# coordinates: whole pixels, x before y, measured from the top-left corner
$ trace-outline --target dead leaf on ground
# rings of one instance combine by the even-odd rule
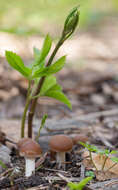
[[[92,153],[92,158],[95,165],[98,170],[98,172],[96,172],[96,178],[101,181],[101,180],[105,180],[118,177],[118,164],[114,162],[109,158],[111,157],[108,157],[104,166],[103,172],[102,169],[106,156],[94,153]],[[91,169],[95,170],[95,169],[91,161],[89,156],[89,152],[87,151],[85,151],[82,156],[83,158],[83,163],[86,168],[90,170]]]
[[[108,172],[100,171],[99,172],[95,172],[96,178],[98,181],[104,181],[110,179],[112,179],[118,177],[118,175],[115,174],[109,171]]]

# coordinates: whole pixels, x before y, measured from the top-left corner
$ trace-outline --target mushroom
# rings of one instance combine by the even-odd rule
[[[32,140],[29,138],[22,138],[18,141],[17,145],[18,149],[23,145],[26,143],[28,143],[28,141]]]
[[[25,176],[28,177],[32,175],[32,172],[35,172],[35,160],[36,158],[41,156],[42,151],[40,145],[31,139],[29,138],[25,138],[21,139],[18,143],[18,145],[20,156],[23,156],[25,159]]]
[[[71,137],[74,145],[80,144],[78,143],[80,142],[86,143],[88,141],[88,137],[83,135],[77,135],[72,137]]]
[[[56,160],[58,164],[59,162],[59,169],[62,165],[63,162],[63,164],[64,170],[65,168],[65,163],[64,165],[65,159],[65,153],[69,151],[71,151],[71,150],[73,146],[73,142],[72,142],[71,138],[67,137],[69,136],[63,135],[57,135],[53,136],[50,140],[49,144],[50,148],[51,151],[56,152]]]

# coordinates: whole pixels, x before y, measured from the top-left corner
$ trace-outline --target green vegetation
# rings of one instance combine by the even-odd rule
[[[86,177],[93,177],[94,179],[95,175],[93,171],[86,171],[85,174]]]
[[[116,157],[111,156],[114,154],[118,154],[118,151],[114,150],[110,151],[109,149],[98,149],[96,146],[88,144],[88,143],[79,142],[79,144],[80,144],[86,148],[89,152],[89,156],[91,161],[93,165],[97,172],[98,170],[96,166],[92,157],[92,152],[96,153],[102,156],[104,156],[104,160],[103,164],[101,168],[101,171],[103,171],[105,166],[105,164],[108,158],[110,158],[114,163],[111,167],[106,170],[109,170],[115,166],[117,163],[118,165],[118,158]]]
[[[63,92],[61,86],[57,83],[56,79],[57,78],[53,75],[58,72],[64,67],[66,58],[67,57],[63,56],[53,63],[53,60],[58,50],[67,39],[72,35],[76,28],[79,20],[79,14],[78,7],[75,7],[69,14],[66,19],[64,24],[64,28],[62,32],[61,36],[59,40],[47,62],[46,61],[47,56],[51,49],[52,44],[52,40],[50,36],[48,35],[46,36],[41,50],[34,48],[34,60],[32,64],[28,66],[25,66],[20,56],[17,55],[17,54],[10,51],[6,51],[6,58],[11,67],[19,72],[28,80],[28,88],[26,102],[22,118],[21,127],[21,137],[23,138],[25,135],[24,131],[25,129],[25,124],[26,118],[28,113],[28,133],[27,137],[32,138],[32,124],[38,98],[42,96],[48,96],[48,97],[56,99],[65,104],[71,109],[72,107],[70,102]],[[41,128],[42,128],[45,122],[46,118],[45,116],[42,121]],[[39,131],[39,136],[40,134],[40,129]],[[28,107],[29,109],[29,113],[28,111]]]
[[[83,190],[83,189],[88,182],[92,180],[92,177],[88,177],[86,178],[85,178],[81,181],[78,183],[69,182],[68,185],[69,189],[72,190]]]
[[[108,0],[106,5],[106,0],[54,0],[56,1],[48,0],[22,0],[18,1],[12,0],[13,1],[7,0],[1,0],[0,3],[0,30],[3,31],[7,31],[12,33],[23,34],[30,34],[35,33],[42,34],[46,33],[48,28],[51,29],[60,28],[58,27],[62,26],[62,22],[65,18],[65,16],[69,10],[73,7],[78,4],[80,4],[81,8],[81,16],[80,27],[86,26],[97,23],[105,16],[113,13],[117,13],[118,7],[118,1],[116,0]]]
[[[8,167],[3,163],[4,162],[0,160],[0,166],[4,169],[6,169]]]
[[[35,139],[36,139],[37,143],[38,142],[38,138],[39,140],[41,130],[44,128],[45,123],[48,116],[46,113],[42,118],[40,128],[39,126],[38,134]]]

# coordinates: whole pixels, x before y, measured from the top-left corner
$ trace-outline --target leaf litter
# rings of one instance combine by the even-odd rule
[[[105,148],[112,150],[117,150],[118,146],[118,118],[117,120],[118,110],[117,106],[118,102],[118,93],[117,70],[109,69],[112,67],[106,63],[110,61],[116,63],[116,59],[114,54],[114,57],[110,57],[110,53],[108,58],[104,55],[100,57],[100,50],[96,55],[94,50],[92,48],[93,55],[88,47],[86,47],[86,58],[89,64],[91,62],[91,67],[95,68],[95,64],[97,62],[107,65],[106,71],[99,72],[99,64],[96,65],[97,70],[87,69],[81,70],[80,72],[70,69],[64,69],[58,76],[59,83],[64,87],[64,91],[71,100],[73,107],[73,112],[70,111],[64,106],[57,101],[49,99],[40,99],[38,103],[36,118],[36,122],[34,125],[34,132],[37,133],[40,118],[47,112],[49,117],[45,130],[41,132],[39,142],[42,142],[42,146],[46,146],[45,150],[46,154],[41,160],[37,160],[37,164],[39,168],[36,172],[36,175],[31,176],[30,179],[25,179],[24,175],[24,160],[18,156],[16,146],[6,140],[7,139],[17,142],[19,138],[20,124],[20,119],[23,110],[25,99],[27,85],[27,81],[18,75],[13,70],[9,72],[9,68],[4,67],[5,64],[0,65],[0,102],[1,134],[5,134],[0,136],[0,143],[4,144],[12,150],[11,157],[11,162],[7,165],[7,169],[2,171],[0,175],[0,188],[9,189],[9,188],[20,189],[30,188],[34,186],[38,189],[65,189],[68,181],[77,182],[84,178],[87,171],[94,171],[95,176],[92,182],[85,187],[90,190],[99,189],[107,189],[112,190],[115,184],[117,189],[118,180],[113,178],[118,178],[117,163],[113,168],[106,172],[109,166],[111,166],[115,163],[109,158],[107,160],[103,171],[96,172],[88,158],[84,159],[83,154],[84,150],[79,144],[75,145],[72,152],[66,155],[67,159],[66,167],[66,171],[58,170],[55,161],[51,161],[48,146],[48,141],[51,135],[63,133],[73,137],[74,136],[79,135],[85,137],[89,143],[104,149]],[[96,153],[92,153],[94,161],[100,171],[105,158]],[[21,172],[14,176],[14,168],[20,168]],[[27,59],[25,56],[25,63],[32,61]],[[88,40],[86,44],[90,44]],[[100,43],[97,42],[99,48]],[[20,94],[22,98],[18,98]],[[60,125],[62,126],[60,130]],[[4,59],[2,59],[3,63]]]

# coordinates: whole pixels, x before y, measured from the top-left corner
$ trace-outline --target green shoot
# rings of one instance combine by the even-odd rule
[[[88,144],[88,143],[79,142],[79,144],[80,144],[86,148],[89,150],[87,151],[94,152],[98,152],[98,148],[96,146]]]
[[[92,180],[92,177],[86,177],[88,178],[84,178],[81,182],[77,183],[70,182],[67,184],[70,190],[83,190],[83,189],[88,182]]]
[[[28,115],[28,137],[32,139],[32,124],[36,107],[38,98],[42,96],[46,96],[52,98],[53,98],[63,103],[68,106],[68,108],[72,109],[71,103],[68,99],[64,94],[61,87],[58,83],[57,83],[55,75],[54,77],[53,75],[58,72],[65,66],[66,58],[65,56],[60,57],[58,60],[53,63],[54,58],[58,50],[62,45],[72,34],[75,30],[77,26],[79,19],[79,14],[78,7],[75,7],[69,14],[66,19],[62,33],[60,38],[48,61],[46,64],[46,59],[51,49],[52,44],[52,40],[50,36],[48,35],[46,36],[41,50],[34,48],[34,60],[32,64],[28,66],[25,66],[20,56],[10,51],[6,51],[6,58],[11,67],[16,70],[25,77],[28,81],[28,88],[25,107],[24,110],[22,117],[21,126],[21,137],[22,139],[25,135],[25,123],[27,115]],[[28,109],[29,107],[29,111],[28,113]]]
[[[96,146],[91,145],[87,143],[79,142],[81,145],[88,149],[89,153],[89,156],[91,161],[93,165],[96,170],[97,172],[98,170],[93,160],[92,156],[92,152],[97,152],[98,150]]]
[[[40,133],[45,124],[47,117],[48,117],[47,114],[45,114],[42,119],[41,124],[39,129],[38,134],[36,138],[36,140],[37,142],[40,136]]]
[[[96,171],[98,171],[92,158],[92,152],[94,152],[100,155],[105,157],[104,160],[102,167],[101,171],[102,170],[103,171],[107,160],[109,157],[110,157],[110,158],[113,162],[114,162],[116,163],[112,165],[114,166],[111,166],[108,170],[115,166],[118,162],[118,158],[116,157],[111,157],[109,156],[114,154],[118,154],[118,151],[113,150],[111,151],[108,149],[99,149],[95,146],[91,145],[87,143],[79,142],[81,145],[88,149],[89,153],[89,158],[90,156],[91,161],[96,169]]]

